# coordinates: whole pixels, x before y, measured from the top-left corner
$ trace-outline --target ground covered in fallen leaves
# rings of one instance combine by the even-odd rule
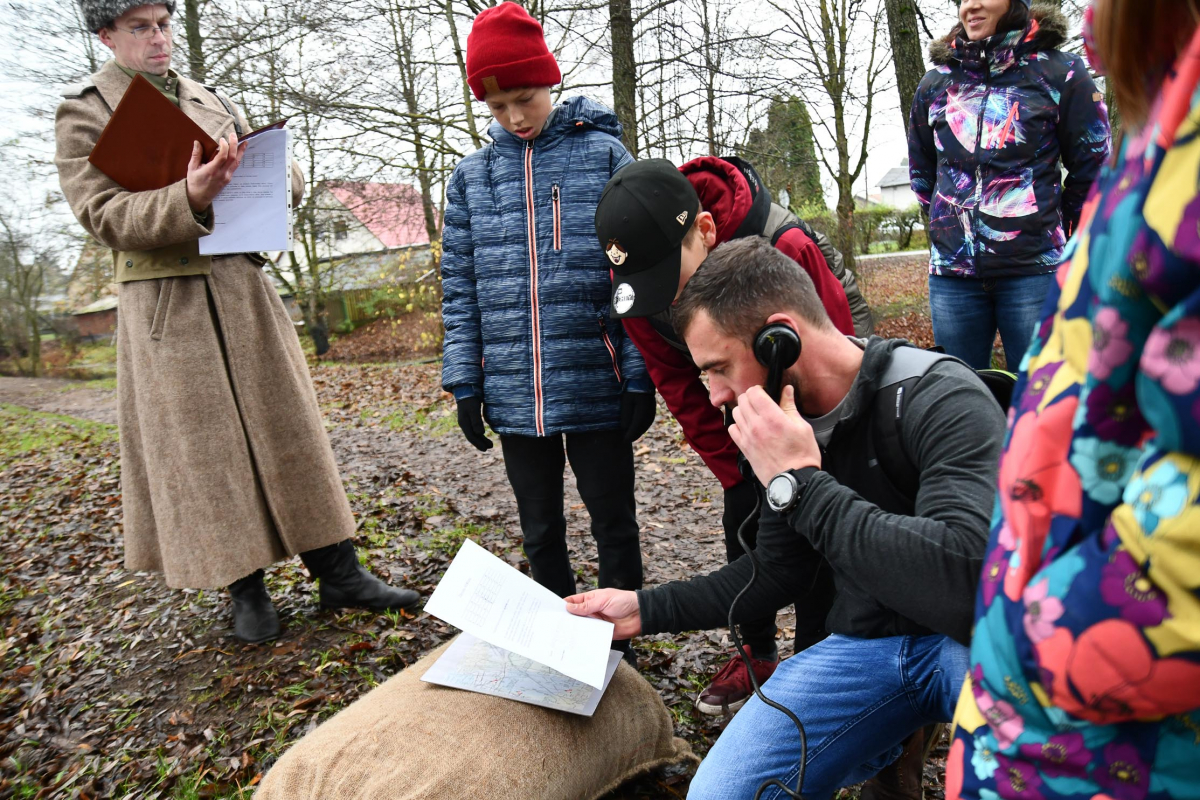
[[[288,745],[343,707],[455,633],[430,615],[318,612],[314,586],[296,558],[268,570],[268,583],[286,629],[278,642],[250,647],[233,641],[227,596],[221,591],[170,591],[155,576],[123,570],[114,387],[108,382],[0,381],[0,778],[0,798],[249,797],[263,774]],[[523,569],[520,530],[498,447],[481,455],[457,431],[452,400],[440,390],[437,363],[362,364],[319,362],[311,367],[316,390],[359,527],[355,541],[372,571],[428,595],[467,536]],[[715,569],[723,563],[720,487],[683,441],[679,428],[661,406],[658,420],[636,447],[639,511],[648,585]],[[702,756],[718,735],[724,721],[695,713],[693,695],[731,651],[724,630],[638,639],[639,670],[656,686],[675,719],[676,729]],[[922,270],[894,259],[862,268],[867,298],[886,312],[880,329],[921,311]],[[594,585],[598,567],[585,512],[567,472],[569,543],[581,589]],[[659,772],[627,785],[611,798],[683,797],[690,775]],[[941,798],[941,758],[927,765],[927,798]],[[782,641],[791,637],[790,616],[781,614]]]

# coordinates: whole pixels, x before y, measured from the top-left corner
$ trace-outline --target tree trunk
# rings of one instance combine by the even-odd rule
[[[843,256],[845,268],[854,272],[856,265],[856,255],[854,223],[854,215],[855,209],[852,185],[844,181],[840,181],[836,211],[838,224],[837,237],[837,246]]]
[[[900,110],[906,133],[908,127],[909,115],[917,88],[926,70],[920,47],[918,22],[916,10],[916,0],[885,0],[886,9],[900,102]]]
[[[420,118],[423,112],[417,94],[417,82],[422,79],[410,30],[405,27],[407,21],[396,15],[389,15],[395,49],[396,63],[400,76],[402,91],[407,113],[407,122],[415,157],[417,178],[420,189],[423,216],[429,243],[437,242],[439,234],[436,212],[432,192],[431,165],[427,152],[424,133],[421,128]]]
[[[614,108],[623,130],[622,140],[626,148],[634,158],[638,157],[636,96],[637,92],[637,68],[633,47],[633,28],[631,0],[608,0],[612,43],[612,67]]]
[[[473,108],[473,97],[467,81],[467,74],[464,57],[458,34],[451,0],[445,0],[445,14],[450,28],[451,40],[461,78],[464,105],[467,127],[476,148],[482,148],[485,143],[478,130]]]
[[[203,40],[200,29],[200,0],[184,0],[184,24],[188,53],[188,67],[191,79],[203,83],[206,79],[206,68],[203,53]]]
[[[702,10],[703,18],[702,23],[705,77],[706,137],[710,156],[719,156],[716,138],[716,107],[715,94],[716,68],[713,55],[712,33],[708,14],[709,10],[707,0],[702,0]]]
[[[41,350],[40,345],[40,333],[36,311],[27,308],[26,316],[26,320],[29,333],[29,360],[30,364],[29,375],[37,378],[40,374],[41,359],[40,354]]]
[[[1120,111],[1115,94],[1112,88],[1111,80],[1105,79],[1105,103],[1107,107],[1111,134],[1110,139],[1112,149],[1114,153],[1118,150],[1123,139],[1123,134]]]
[[[313,342],[316,355],[324,355],[329,349],[330,345],[328,337],[328,324],[315,292],[311,292],[302,307],[303,309],[302,315],[305,321],[307,330]]]

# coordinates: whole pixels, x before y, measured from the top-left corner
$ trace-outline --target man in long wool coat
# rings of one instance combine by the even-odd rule
[[[419,602],[416,592],[390,587],[360,566],[352,541],[355,525],[320,415],[308,370],[290,319],[256,255],[200,256],[198,238],[213,232],[212,200],[231,178],[244,152],[234,133],[249,130],[245,120],[225,96],[170,70],[173,3],[144,5],[142,0],[80,0],[85,21],[114,55],[95,75],[65,91],[56,116],[56,163],[64,193],[84,229],[114,252],[120,314],[117,336],[120,451],[127,569],[162,572],[169,587],[230,587],[236,636],[249,643],[277,637],[280,622],[263,583],[263,567],[297,553],[319,582],[321,607],[408,608]],[[197,143],[186,178],[159,190],[128,192],[87,161],[91,150],[136,73],[142,75],[220,144],[218,154],[202,165]],[[292,187],[303,186],[297,171]]]

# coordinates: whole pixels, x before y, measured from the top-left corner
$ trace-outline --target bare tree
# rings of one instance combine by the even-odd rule
[[[407,141],[412,145],[415,170],[421,194],[426,230],[430,243],[439,239],[440,229],[433,196],[434,175],[426,142],[427,133],[422,122],[423,108],[428,106],[419,95],[420,87],[429,84],[428,65],[417,51],[414,42],[417,27],[421,19],[412,9],[404,9],[390,3],[383,11],[391,36],[392,53],[399,80],[399,87],[407,112],[404,122],[409,134]]]
[[[56,263],[64,256],[59,247],[65,241],[61,236],[53,209],[62,199],[55,193],[40,202],[34,202],[34,198],[14,197],[10,191],[0,204],[0,342],[26,360],[14,359],[23,374],[38,376],[41,372],[41,330],[45,321],[40,313],[43,294],[52,286],[57,287],[63,280]]]
[[[637,27],[639,151],[684,160],[703,152],[712,155],[729,154],[739,148],[782,84],[774,59],[766,44],[770,31],[743,5],[736,5],[726,0],[685,0],[673,2],[652,2],[633,16]]]
[[[200,21],[200,10],[201,0],[184,0],[183,5],[184,29],[187,48],[187,59],[189,75],[193,79],[200,82],[206,82],[207,72],[204,56],[204,40],[201,32]]]
[[[465,121],[473,145],[477,148],[484,146],[484,141],[478,130],[472,105],[472,94],[467,81],[467,72],[465,63],[464,50],[458,32],[458,25],[453,0],[444,0],[444,11],[449,31],[449,37],[454,53],[461,80]]]
[[[925,72],[925,63],[921,52],[917,13],[917,0],[884,0],[900,104],[900,111],[904,126],[907,132],[909,115],[918,86]]]
[[[634,55],[634,26],[630,0],[608,0],[612,45],[612,66],[614,109],[623,127],[623,140],[627,150],[636,158],[638,154],[637,119],[636,97],[637,93],[637,66]]]
[[[854,185],[866,164],[875,100],[882,88],[880,82],[887,63],[886,48],[879,40],[883,11],[869,0],[792,0],[791,6],[772,0],[771,4],[787,19],[782,54],[794,60],[804,74],[812,76],[817,97],[813,101],[819,110],[812,115],[830,146],[817,148],[818,158],[835,185],[838,226],[837,242],[849,268],[854,268]]]

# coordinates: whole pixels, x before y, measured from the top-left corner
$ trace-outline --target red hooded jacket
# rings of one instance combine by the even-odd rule
[[[726,490],[743,481],[736,464],[738,451],[726,429],[722,411],[711,405],[699,370],[687,354],[667,342],[647,318],[624,318],[626,332],[642,354],[649,374],[672,414],[679,422],[690,445],[701,457]],[[733,163],[717,157],[703,157],[684,164],[680,169],[697,191],[703,209],[713,215],[717,230],[717,245],[735,238],[757,199],[760,206],[764,196],[769,207],[769,197],[764,188],[756,198],[745,176]],[[776,243],[776,248],[794,260],[808,273],[831,320],[838,330],[848,335],[855,334],[851,312],[842,286],[830,270],[816,244],[798,228],[785,231]]]

